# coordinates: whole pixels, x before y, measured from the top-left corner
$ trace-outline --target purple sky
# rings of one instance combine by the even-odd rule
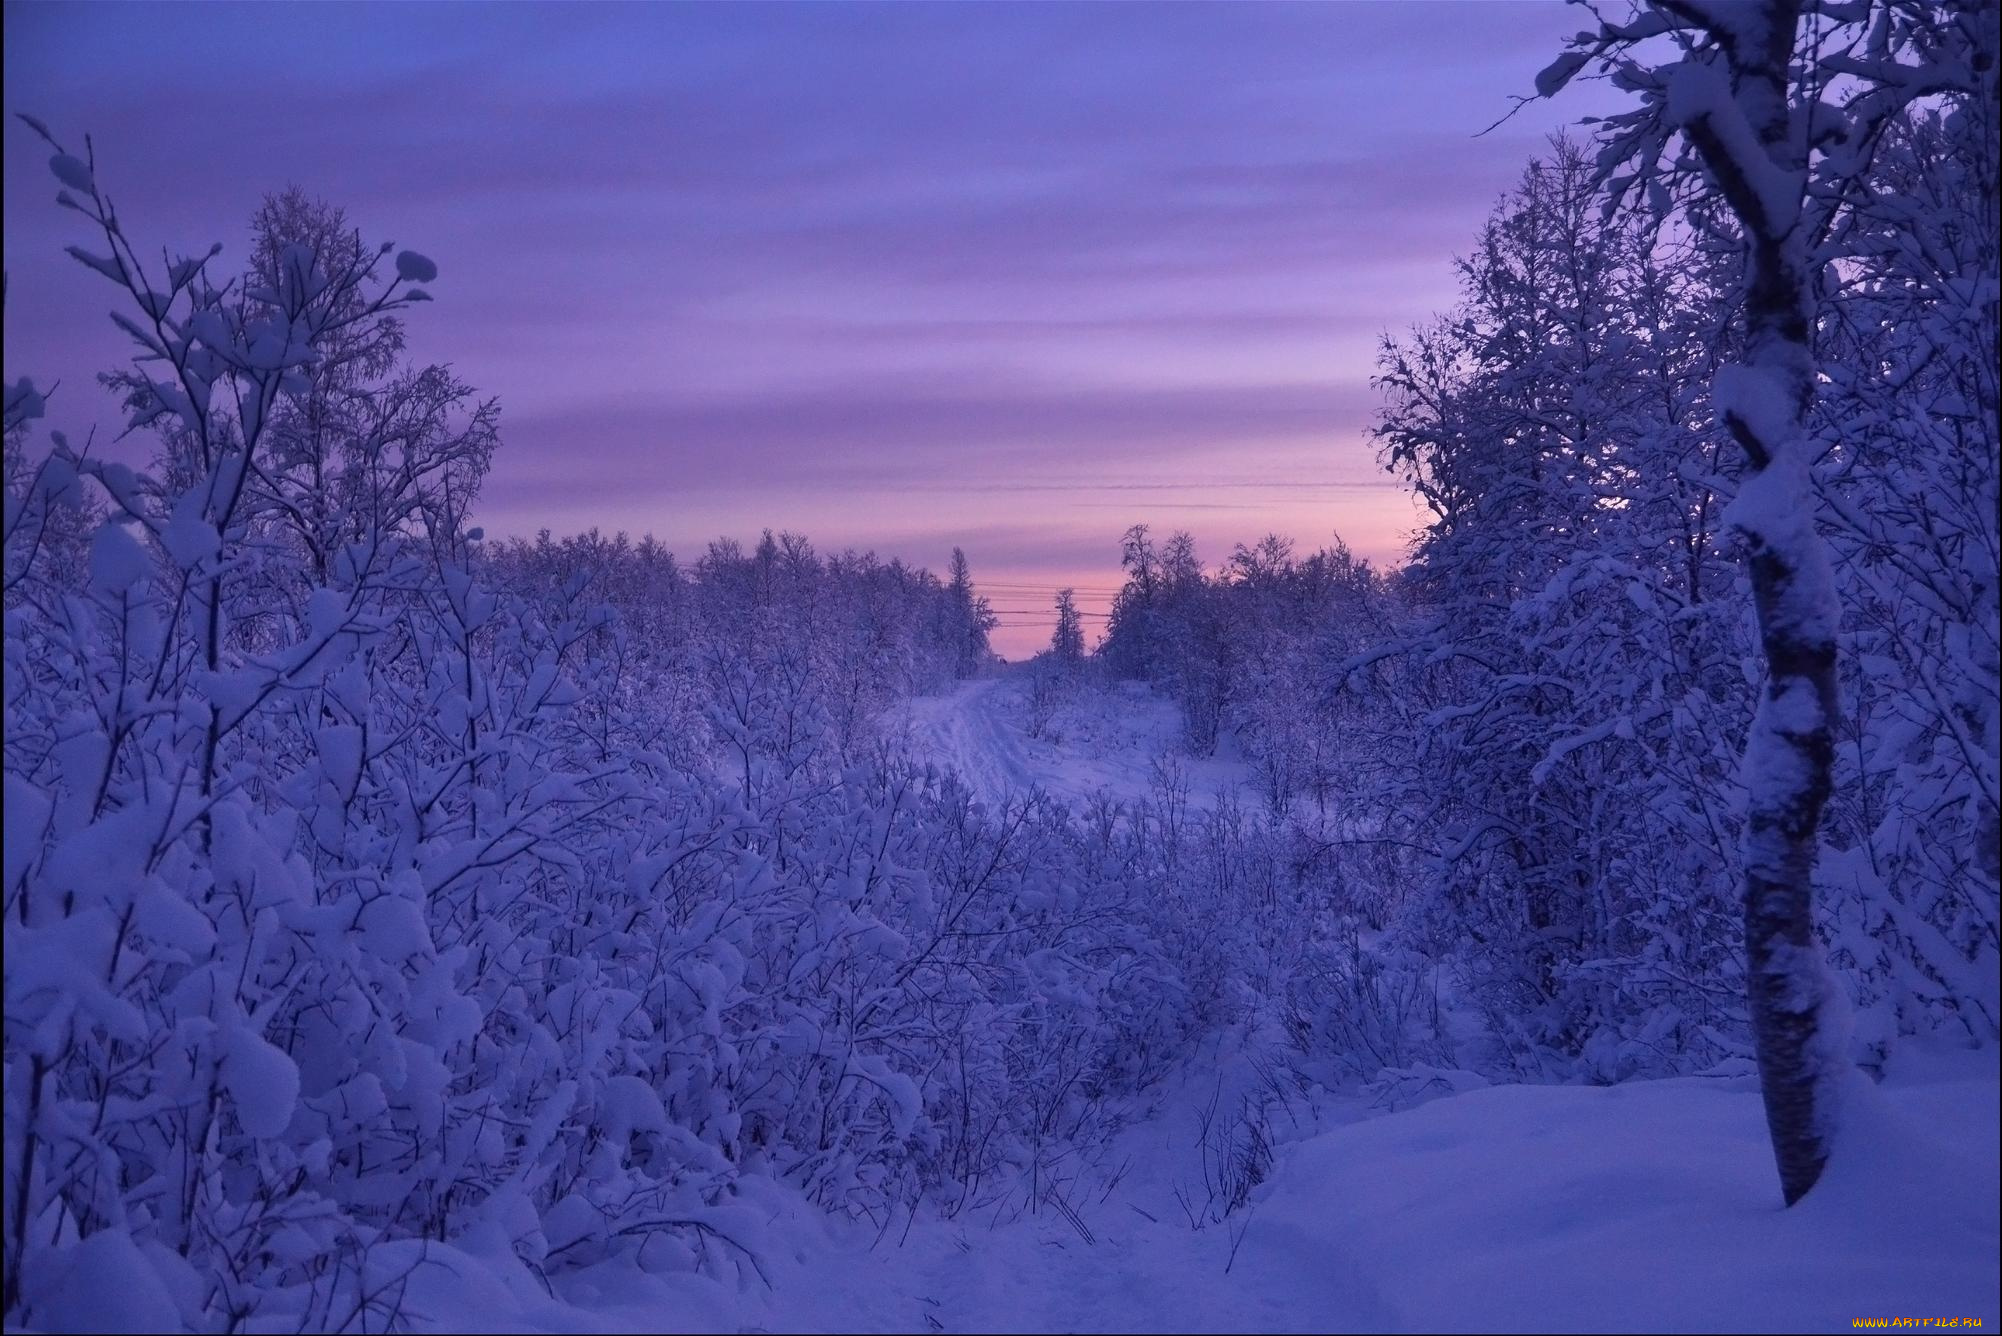
[[[343,205],[367,236],[421,249],[440,263],[436,305],[412,313],[413,348],[502,398],[506,438],[478,516],[493,534],[625,528],[694,552],[711,536],[792,527],[824,547],[865,546],[939,568],[958,542],[981,579],[1023,586],[997,604],[1042,607],[1044,586],[1116,584],[1117,535],[1132,522],[1193,530],[1208,561],[1275,528],[1312,548],[1338,531],[1361,553],[1394,560],[1416,515],[1367,444],[1374,342],[1453,300],[1452,259],[1546,133],[1590,107],[1538,105],[1479,140],[1580,20],[1558,3],[683,5],[10,4],[6,11],[5,374],[63,380],[50,423],[73,431],[115,418],[89,375],[123,356],[103,281],[60,255],[79,220],[55,207],[45,151],[10,114],[27,110],[73,144],[95,135],[100,172],[132,234],[192,250],[219,239],[239,258],[257,197],[291,182]],[[1036,648],[1048,629],[1022,625],[996,636],[1005,653]]]

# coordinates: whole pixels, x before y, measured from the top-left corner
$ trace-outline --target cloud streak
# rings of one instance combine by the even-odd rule
[[[1124,519],[1175,511],[1214,552],[1272,527],[1318,542],[1337,526],[1390,558],[1413,520],[1409,500],[1382,486],[1368,437],[1374,340],[1451,302],[1451,258],[1557,117],[1543,107],[1478,140],[1575,22],[1555,3],[1344,5],[633,5],[159,6],[11,5],[5,55],[9,101],[73,137],[88,129],[133,232],[192,249],[220,239],[238,256],[259,194],[295,182],[344,206],[365,231],[438,256],[437,304],[413,323],[413,348],[502,398],[507,431],[480,517],[498,531],[625,527],[690,540],[706,526],[803,528],[827,546],[859,544],[936,562],[958,541],[990,577],[1061,567],[1106,581]],[[115,420],[90,375],[123,357],[100,282],[60,257],[74,231],[24,130],[11,125],[6,162],[7,374],[65,381],[55,410],[71,430]]]

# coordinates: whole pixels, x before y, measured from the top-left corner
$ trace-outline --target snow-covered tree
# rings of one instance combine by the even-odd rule
[[[1815,340],[1828,278],[1877,192],[1872,164],[1887,134],[1916,102],[1985,95],[1980,72],[1996,62],[1994,6],[1956,3],[1653,0],[1634,18],[1581,32],[1537,81],[1539,94],[1554,95],[1583,68],[1595,64],[1641,104],[1605,120],[1600,161],[1617,202],[1637,190],[1664,199],[1710,194],[1727,206],[1743,244],[1742,351],[1712,377],[1716,411],[1747,460],[1727,521],[1745,549],[1768,675],[1746,745],[1743,779],[1748,801],[1743,851],[1747,980],[1766,1108],[1784,1196],[1791,1205],[1815,1185],[1829,1155],[1842,1068],[1829,1009],[1836,995],[1813,930],[1814,884],[1822,813],[1832,788],[1839,714],[1837,642],[1842,610],[1828,544],[1817,530],[1814,467],[1820,448],[1809,427],[1820,371]]]
[[[1387,396],[1378,431],[1387,463],[1408,478],[1435,516],[1415,547],[1407,587],[1418,607],[1402,645],[1423,672],[1400,682],[1397,708],[1416,710],[1402,813],[1385,819],[1418,822],[1441,851],[1428,882],[1442,936],[1497,1035],[1530,1073],[1550,1062],[1578,1063],[1605,1079],[1717,1052],[1715,1036],[1737,1028],[1715,1000],[1728,855],[1712,836],[1727,820],[1728,756],[1743,695],[1735,659],[1735,613],[1712,596],[1723,578],[1715,542],[1718,441],[1701,391],[1717,356],[1721,307],[1705,277],[1717,267],[1700,243],[1660,238],[1644,219],[1603,224],[1590,161],[1561,139],[1497,208],[1462,269],[1464,302],[1448,317],[1384,348],[1379,384]]]
[[[986,598],[976,593],[968,560],[960,547],[952,549],[947,586],[948,599],[945,608],[949,636],[955,648],[954,670],[957,677],[966,678],[976,675],[990,656],[988,635],[998,621]]]
[[[1085,641],[1081,617],[1076,606],[1074,588],[1065,587],[1057,592],[1055,604],[1056,620],[1050,651],[1058,663],[1067,671],[1075,671],[1082,664],[1085,654]]]
[[[1044,798],[978,805],[956,779],[897,756],[877,722],[896,697],[951,681],[965,647],[962,598],[930,572],[863,552],[824,557],[795,533],[715,544],[691,566],[621,536],[489,545],[466,521],[494,436],[485,402],[356,354],[437,270],[425,257],[355,244],[336,210],[294,203],[268,229],[276,271],[212,279],[213,256],[147,269],[87,161],[61,151],[52,170],[111,253],[78,256],[117,285],[137,362],[116,379],[160,461],[145,475],[37,437],[47,399],[25,383],[8,393],[6,747],[5,1313],[20,1326],[88,1325],[60,1278],[81,1267],[118,1283],[123,1320],[144,1327],[395,1325],[403,1282],[441,1240],[535,1272],[644,1252],[649,1267],[755,1273],[759,1258],[730,1205],[751,1175],[774,1175],[826,1208],[876,1217],[931,1194],[949,1211],[996,1202],[1106,1135],[1101,1099],[1150,1077],[1187,1034],[1192,1013],[1159,929],[1167,907],[1094,830]],[[47,538],[82,524],[74,556]]]

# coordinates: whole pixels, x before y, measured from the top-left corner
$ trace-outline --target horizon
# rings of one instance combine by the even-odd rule
[[[445,5],[203,6],[199,26],[173,6],[20,4],[7,7],[7,102],[76,140],[91,134],[108,187],[139,233],[193,249],[219,239],[237,264],[257,200],[293,184],[344,209],[366,238],[416,246],[439,261],[438,303],[406,321],[413,359],[443,361],[502,406],[503,443],[472,518],[495,537],[623,531],[693,555],[712,538],[793,529],[825,550],[864,549],[939,571],[956,545],[996,604],[1030,609],[996,631],[997,650],[1018,659],[1047,643],[1054,589],[1074,586],[1086,612],[1106,611],[1125,528],[1189,529],[1209,566],[1272,531],[1310,552],[1340,537],[1380,567],[1398,563],[1421,511],[1368,442],[1376,341],[1448,308],[1458,290],[1452,262],[1543,140],[1582,111],[1538,103],[1485,136],[1575,20],[1551,0],[1415,4],[1119,7],[509,6],[504,20]],[[119,361],[122,336],[101,315],[101,281],[61,253],[75,221],[55,206],[29,130],[8,118],[6,374],[62,383],[52,411],[76,435],[116,436],[116,405],[89,380]]]

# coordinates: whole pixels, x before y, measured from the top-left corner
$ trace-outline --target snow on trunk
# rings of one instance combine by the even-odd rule
[[[1798,0],[1763,0],[1762,5],[1707,15],[1722,60],[1693,58],[1673,69],[1668,90],[1668,112],[1693,144],[1745,232],[1745,364],[1720,369],[1714,388],[1720,413],[1752,468],[1727,518],[1744,539],[1768,677],[1746,744],[1742,773],[1748,799],[1743,854],[1748,993],[1767,1119],[1785,1200],[1790,1206],[1813,1188],[1826,1164],[1842,1058],[1821,1031],[1838,998],[1814,939],[1812,890],[1820,819],[1832,786],[1834,720],[1837,712],[1836,637],[1840,614],[1829,553],[1814,524],[1814,495],[1802,424],[1814,394],[1813,287],[1803,225],[1804,162],[1790,132],[1787,78],[1800,14]]]

